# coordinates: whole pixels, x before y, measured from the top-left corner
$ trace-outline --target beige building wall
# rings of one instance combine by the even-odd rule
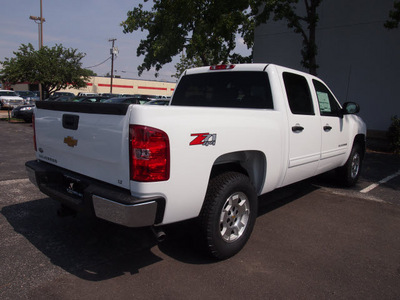
[[[160,95],[171,96],[177,83],[167,82],[150,81],[142,80],[127,79],[117,78],[113,78],[113,83],[112,94],[137,94],[156,95]],[[85,88],[78,89],[68,88],[65,90],[60,90],[62,91],[71,92],[75,94],[82,93],[110,93],[110,78],[104,77],[91,77],[90,80]]]
[[[113,83],[112,94],[142,94],[147,95],[168,96],[172,96],[176,83],[170,82],[149,81],[143,80],[127,79],[117,78],[113,78]],[[110,78],[104,77],[90,77],[90,80],[85,88],[78,89],[70,88],[65,89],[59,91],[64,92],[71,92],[76,95],[79,93],[110,93]],[[21,83],[7,87],[17,91],[29,90],[29,83]]]

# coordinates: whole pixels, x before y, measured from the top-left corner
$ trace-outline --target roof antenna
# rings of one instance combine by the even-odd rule
[[[348,96],[350,84],[351,78],[352,67],[350,64],[349,75],[348,73],[347,87],[346,96],[345,100],[346,99],[345,101],[347,102],[348,100]]]

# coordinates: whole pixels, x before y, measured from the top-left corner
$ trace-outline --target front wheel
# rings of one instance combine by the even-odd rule
[[[354,186],[357,182],[359,178],[361,170],[362,162],[362,156],[361,147],[357,144],[356,143],[353,147],[349,157],[346,163],[343,167],[339,168],[338,171],[339,178],[343,183],[346,186],[351,187],[349,186]]]
[[[208,252],[215,258],[220,259],[226,259],[236,254],[243,248],[250,236],[254,226],[257,215],[257,195],[248,177],[243,174],[234,172],[228,172],[219,175],[211,179],[207,192],[203,208],[200,216],[201,222],[201,227]]]

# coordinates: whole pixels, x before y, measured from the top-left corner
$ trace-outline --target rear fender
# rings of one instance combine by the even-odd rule
[[[231,171],[236,171],[244,174],[248,176],[258,195],[261,194],[264,184],[266,176],[267,166],[267,160],[263,152],[252,150],[247,151],[243,151],[228,153],[218,157],[213,166],[211,177],[224,172]]]

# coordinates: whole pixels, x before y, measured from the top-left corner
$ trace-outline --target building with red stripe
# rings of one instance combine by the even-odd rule
[[[112,91],[113,94],[141,94],[163,96],[171,96],[175,88],[176,84],[175,82],[169,82],[155,81],[131,79],[113,78]],[[110,77],[99,77],[95,76],[91,77],[85,88],[78,89],[68,88],[64,90],[59,90],[62,92],[71,92],[76,95],[79,93],[110,93]],[[21,84],[12,85],[12,88],[17,91],[22,90],[32,90],[32,86],[28,83],[19,83]]]
[[[160,95],[171,96],[175,88],[176,84],[175,82],[170,82],[154,81],[131,79],[113,78],[112,92],[116,94],[139,94]],[[110,93],[110,78],[106,77],[91,77],[89,82],[85,88],[77,89],[67,89],[66,91],[72,92],[76,94],[81,93]]]

